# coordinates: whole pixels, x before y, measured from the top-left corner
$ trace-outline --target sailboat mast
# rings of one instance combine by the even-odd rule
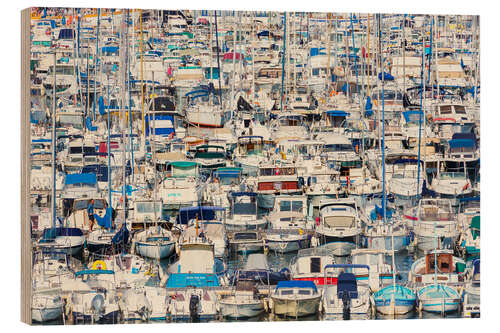
[[[381,145],[382,153],[383,180],[383,200],[382,204],[383,214],[383,221],[385,225],[387,223],[386,206],[386,198],[385,163],[385,91],[384,93],[385,74],[384,76],[385,70],[384,68],[385,60],[382,52],[380,52],[380,58],[381,56],[380,64],[382,76],[382,139],[381,137],[382,143],[382,147]],[[379,49],[382,50],[381,46],[382,42],[383,18],[380,17],[384,14],[378,14],[379,28]]]
[[[57,51],[54,49],[54,55],[53,78],[53,87],[52,91],[53,95],[52,97],[53,102],[52,109],[52,196],[51,200],[52,212],[52,225],[55,229],[56,225],[56,93],[57,89],[56,82],[56,63],[57,65],[56,55]]]

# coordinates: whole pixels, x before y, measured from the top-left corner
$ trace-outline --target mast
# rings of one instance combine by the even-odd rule
[[[286,12],[284,12],[284,21],[283,25],[284,29],[283,38],[283,47],[281,61],[282,59],[282,68],[281,97],[280,112],[283,112],[283,108],[284,88],[284,75],[285,67],[284,69],[285,63],[286,41]]]
[[[153,203],[154,213],[154,217],[156,225],[157,225],[156,205],[157,205],[156,199],[157,199],[156,193],[158,184],[157,183],[156,157],[156,130],[155,121],[156,117],[155,106],[155,90],[154,71],[152,71],[152,91],[153,119],[152,124],[153,122],[153,126],[152,137],[151,134],[151,130],[150,133],[150,140],[151,142],[151,137],[153,138],[152,143],[152,154],[153,162],[154,180],[154,184],[155,184],[153,193],[154,197],[153,196],[154,205]]]
[[[119,70],[120,78],[119,78],[121,110],[120,114],[121,116],[121,123],[122,145],[122,179],[123,183],[122,188],[122,195],[124,208],[122,217],[124,226],[126,222],[127,199],[126,196],[126,169],[125,134],[125,130],[126,126],[125,121],[125,107],[126,103],[125,90],[125,82],[127,78],[126,73],[127,52],[128,48],[127,41],[128,36],[126,26],[126,21],[124,13],[122,12],[121,22],[120,27],[120,63]]]
[[[385,225],[387,223],[386,206],[386,189],[385,184],[386,186],[385,177],[385,111],[384,107],[385,103],[384,82],[385,84],[384,66],[385,60],[381,51],[380,55],[381,59],[380,63],[382,71],[382,139],[381,137],[382,143],[381,147],[382,151],[382,157],[383,179],[383,200],[382,204],[383,212],[383,221]],[[383,28],[383,18],[381,19],[382,14],[378,14],[379,28],[379,50],[381,47],[381,42],[382,36],[381,31]]]
[[[140,70],[141,92],[141,106],[142,128],[142,135],[144,138],[145,134],[145,126],[144,107],[144,98],[143,77],[143,34],[142,21],[143,23],[142,14],[142,9],[139,9],[140,17]]]
[[[425,92],[424,82],[423,78],[424,74],[424,64],[425,42],[425,36],[424,32],[425,28],[425,20],[422,29],[422,44],[421,67],[421,86],[420,103],[419,124],[418,147],[417,173],[417,201],[421,193],[420,192],[419,184],[420,180],[420,164],[421,142],[422,123],[423,105],[423,96]]]
[[[220,68],[219,49],[218,33],[217,20],[217,12],[215,9],[214,13],[215,17],[215,26],[216,32],[215,30],[216,37],[217,57],[217,62],[219,74],[218,78],[219,86],[219,98],[220,108],[222,108],[222,97],[221,80],[221,76],[222,74]]]
[[[57,92],[56,83],[56,63],[57,65],[56,55],[57,51],[54,49],[54,55],[53,78],[53,96],[52,101],[53,99],[52,110],[52,197],[51,201],[52,211],[52,225],[54,229],[56,226],[56,90]]]

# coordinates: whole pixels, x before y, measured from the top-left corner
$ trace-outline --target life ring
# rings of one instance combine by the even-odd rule
[[[93,264],[92,268],[94,269],[92,270],[106,270],[106,263],[102,260],[96,260]]]

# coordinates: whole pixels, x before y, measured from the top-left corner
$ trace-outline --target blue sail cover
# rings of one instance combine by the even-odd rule
[[[118,244],[122,243],[124,244],[128,243],[129,236],[129,232],[127,228],[126,229],[126,224],[123,224],[120,230],[113,236],[112,240],[112,244]],[[110,210],[109,214],[111,215],[111,208],[108,208],[106,214],[107,216],[108,214],[108,210]]]
[[[217,211],[224,211],[225,209],[219,206],[199,206],[195,207],[184,207],[180,209],[177,218],[177,224],[186,224],[197,216],[199,220],[204,220],[206,221],[215,220]]]
[[[329,116],[347,117],[348,115],[349,117],[350,113],[340,110],[330,110],[325,113]]]
[[[256,197],[258,194],[255,192],[231,192],[231,196],[236,197],[246,196],[251,197]]]
[[[366,116],[370,116],[373,115],[373,109],[372,111],[373,105],[372,107],[371,97],[369,96],[367,96],[365,108],[365,114]]]
[[[384,80],[385,81],[393,81],[394,79],[394,77],[390,74],[385,72],[383,73],[384,77],[383,76]],[[382,80],[382,73],[379,73],[378,76],[379,80]]]
[[[312,288],[316,293],[317,289],[317,288],[314,282],[313,281],[297,280],[288,280],[284,281],[279,281],[277,285],[276,286],[275,290],[277,290],[281,288]]]
[[[108,207],[106,210],[106,213],[104,217],[100,217],[99,215],[95,214],[94,216],[99,226],[100,226],[107,229],[111,228],[112,224],[112,208]]]
[[[65,185],[73,185],[77,184],[86,185],[96,185],[97,181],[96,174],[92,173],[83,173],[81,174],[67,174],[65,180]]]

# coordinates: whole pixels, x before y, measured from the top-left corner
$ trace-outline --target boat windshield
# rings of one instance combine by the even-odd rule
[[[324,218],[324,223],[327,227],[334,228],[350,228],[354,227],[354,223],[355,219],[353,216],[328,216]]]
[[[301,201],[280,201],[279,205],[281,213],[282,212],[302,212],[303,206],[303,202]]]
[[[256,215],[257,213],[257,208],[255,204],[255,203],[250,202],[248,203],[235,203],[233,209],[233,214],[236,215]]]
[[[154,213],[154,206],[157,206],[156,207],[157,214],[160,214],[162,210],[162,206],[160,202],[156,202],[156,205],[155,204],[154,202],[137,202],[136,204],[136,208],[135,208],[137,213],[145,214],[150,213]]]
[[[353,150],[353,148],[351,144],[328,144],[324,145],[324,151],[327,152],[352,152]]]
[[[443,180],[455,180],[453,179],[460,180],[465,180],[466,178],[465,173],[461,172],[444,172],[440,174],[440,179]]]

